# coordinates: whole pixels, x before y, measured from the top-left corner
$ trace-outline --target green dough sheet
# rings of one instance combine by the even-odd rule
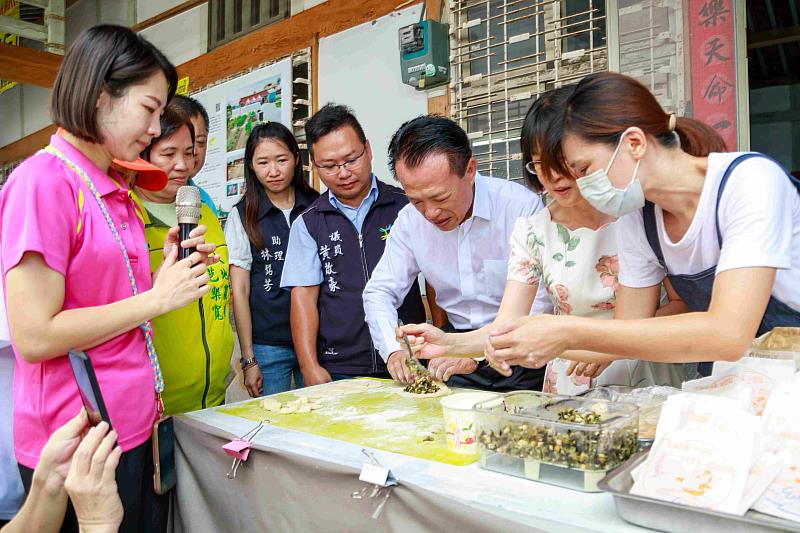
[[[219,412],[255,421],[269,420],[271,425],[377,449],[461,467],[475,462],[476,457],[452,452],[447,449],[443,415],[439,398],[413,398],[400,393],[403,387],[389,380],[363,378],[323,384],[319,386],[278,394],[271,397],[283,402],[293,400],[300,396],[319,399],[322,407],[309,413],[280,414],[267,411],[260,406],[261,398],[215,409]]]

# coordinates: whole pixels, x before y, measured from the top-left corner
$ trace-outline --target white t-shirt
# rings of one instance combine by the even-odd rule
[[[250,272],[253,260],[249,239],[239,215],[238,209],[233,208],[229,213],[225,223],[224,232],[225,241],[228,249],[229,259],[229,263]]]
[[[291,218],[290,218],[293,207],[291,208],[285,209],[281,209],[282,213],[283,213],[288,225],[291,226]]]
[[[679,242],[673,243],[664,230],[662,209],[655,205],[657,232],[666,264],[671,274],[698,274],[716,265],[716,272],[749,267],[772,267],[778,269],[772,295],[792,308],[800,312],[800,195],[782,168],[769,159],[757,157],[739,163],[728,179],[719,207],[719,222],[723,243],[720,251],[716,230],[715,211],[719,183],[729,165],[741,153],[711,153],[708,159],[708,170],[695,215],[686,233]],[[649,287],[661,282],[665,275],[646,238],[641,209],[618,219],[617,225],[618,255],[620,266],[619,280],[622,285],[634,288]]]

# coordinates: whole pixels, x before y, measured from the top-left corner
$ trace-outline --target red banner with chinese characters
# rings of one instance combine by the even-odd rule
[[[723,137],[729,150],[737,150],[737,97],[734,36],[733,0],[690,0],[690,45],[691,65],[692,117],[710,125]]]

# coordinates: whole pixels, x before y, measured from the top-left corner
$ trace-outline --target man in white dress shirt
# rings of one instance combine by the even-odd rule
[[[436,302],[448,315],[448,331],[470,331],[490,323],[497,314],[507,280],[507,264],[510,248],[509,239],[518,217],[531,215],[542,207],[541,199],[522,185],[478,174],[467,135],[456,123],[443,117],[421,116],[404,124],[393,136],[389,149],[390,165],[411,203],[401,210],[391,230],[384,253],[363,293],[366,319],[374,342],[394,379],[402,382],[408,380],[408,372],[404,371],[405,352],[394,336],[398,316],[395,310],[420,272],[435,290]],[[504,377],[480,360],[467,358],[441,358],[431,360],[428,367],[435,376],[451,385],[501,391],[521,389],[541,389],[544,371],[516,367],[512,376]],[[552,307],[546,294],[541,288],[531,312],[548,312]]]

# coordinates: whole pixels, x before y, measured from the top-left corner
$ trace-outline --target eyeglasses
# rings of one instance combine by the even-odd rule
[[[524,166],[525,169],[532,178],[538,179],[538,173],[535,168],[537,165],[541,165],[541,160],[534,160],[526,163]]]
[[[361,158],[365,155],[366,149],[366,145],[361,154],[340,164],[324,165],[318,165],[315,161],[314,163],[320,174],[331,176],[339,174],[342,168],[351,171],[358,167]]]

